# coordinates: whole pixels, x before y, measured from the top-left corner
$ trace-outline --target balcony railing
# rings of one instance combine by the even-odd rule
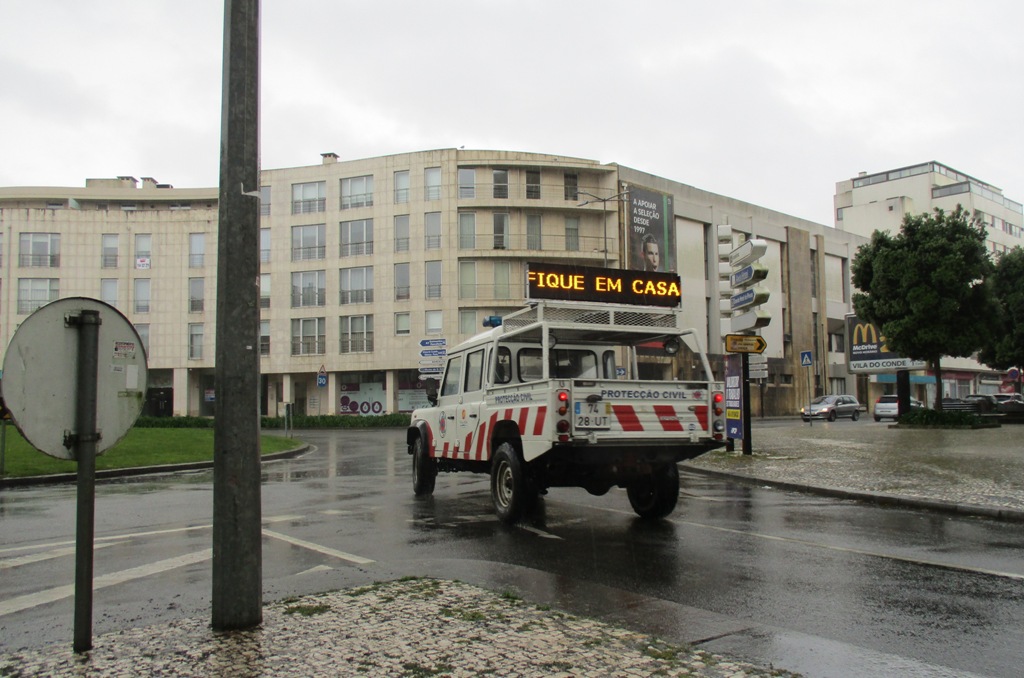
[[[341,209],[350,209],[373,206],[373,193],[360,193],[362,194],[343,195],[341,199]]]
[[[314,306],[325,306],[325,290],[321,288],[319,289],[305,289],[299,292],[292,292],[292,308]]]
[[[136,300],[134,303],[134,312],[139,313],[146,313],[150,312],[150,300]]]
[[[313,199],[292,200],[292,214],[302,214],[324,212],[326,208],[326,202],[325,198],[317,198]]]
[[[192,313],[204,312],[204,299],[190,298],[189,303],[189,312]]]
[[[342,338],[340,341],[339,352],[343,354],[350,353],[360,353],[373,352],[374,346],[372,337],[365,337],[361,338],[352,338],[348,339]]]
[[[365,241],[361,242],[346,243],[341,245],[340,252],[340,256],[345,257],[373,254],[373,241]]]
[[[60,254],[21,254],[19,257],[19,266],[26,267],[46,267],[55,268],[60,266]]]
[[[102,254],[101,257],[101,268],[116,268],[118,265],[118,254]]]
[[[325,354],[325,335],[320,335],[314,338],[292,338],[291,355],[308,355]]]
[[[57,299],[56,294],[52,298],[44,300],[42,299],[33,299],[25,300],[19,299],[17,303],[18,313],[21,314],[28,314],[33,312],[39,308]]]
[[[395,286],[395,300],[409,300],[411,297],[410,286]]]
[[[339,304],[344,305],[348,304],[367,303],[373,302],[374,298],[374,293],[373,289],[357,289],[355,290],[341,290],[339,298]]]
[[[426,299],[440,299],[442,295],[442,284],[426,284]]]
[[[189,268],[200,268],[204,266],[205,258],[205,254],[189,254]]]
[[[325,246],[321,245],[319,246],[297,247],[292,247],[292,261],[316,260],[325,258]]]

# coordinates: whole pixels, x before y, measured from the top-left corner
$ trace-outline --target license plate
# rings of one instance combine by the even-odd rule
[[[576,401],[574,409],[574,426],[576,429],[599,430],[609,430],[611,426],[611,421],[610,406],[606,403],[591,403],[580,401]]]

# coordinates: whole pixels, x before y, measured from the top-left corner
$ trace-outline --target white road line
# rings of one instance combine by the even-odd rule
[[[132,580],[154,575],[180,567],[208,560],[212,557],[212,548],[117,572],[111,573],[94,578],[93,591]],[[35,593],[16,597],[5,601],[0,601],[0,616],[11,614],[29,608],[57,601],[74,595],[74,584],[53,588]]]
[[[538,535],[545,538],[551,539],[564,540],[564,538],[545,531],[538,528],[526,525],[519,525],[520,528]]]
[[[368,559],[358,556],[326,547],[307,541],[292,537],[265,529],[262,532],[264,536],[276,539],[326,555],[356,564],[370,564],[376,561]]]
[[[261,519],[263,523],[288,522],[289,521],[303,520],[307,516],[297,515],[282,515],[280,516],[272,516],[264,517]]]
[[[51,559],[74,555],[76,551],[76,547],[63,547],[48,551],[19,557],[0,560],[0,570],[36,563]],[[94,549],[104,548],[115,545],[113,543],[95,544]]]

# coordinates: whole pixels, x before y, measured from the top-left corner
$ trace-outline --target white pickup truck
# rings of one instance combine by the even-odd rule
[[[413,464],[413,490],[417,496],[431,495],[438,472],[464,471],[489,474],[493,505],[501,522],[515,523],[549,487],[581,487],[598,496],[615,486],[625,488],[632,508],[642,518],[660,519],[674,511],[680,490],[677,463],[725,444],[724,384],[716,381],[638,380],[637,346],[654,347],[670,356],[687,350],[687,365],[698,362],[706,379],[713,373],[695,332],[682,327],[680,310],[599,303],[537,301],[499,321],[498,325],[449,351],[440,385],[432,379],[427,395],[431,406],[413,411],[407,441]],[[676,367],[663,359],[661,369],[669,374]]]

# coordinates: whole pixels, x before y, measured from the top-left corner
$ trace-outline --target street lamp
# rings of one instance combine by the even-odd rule
[[[603,204],[604,215],[604,241],[603,245],[604,263],[604,268],[608,267],[607,223],[607,203],[610,201],[616,201],[620,202],[626,199],[622,196],[627,196],[630,192],[627,190],[612,196],[602,198],[585,191],[578,191],[578,195],[588,196],[591,200],[586,200],[578,204],[579,208],[586,205],[599,202]]]

